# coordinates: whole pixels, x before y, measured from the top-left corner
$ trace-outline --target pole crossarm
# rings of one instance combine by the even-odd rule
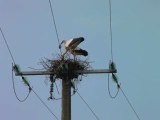
[[[116,68],[115,70],[107,69],[94,69],[92,70],[86,70],[80,71],[82,70],[76,71],[75,72],[75,73],[82,74],[99,74],[102,73],[100,74],[109,73],[117,73],[117,72]],[[19,73],[15,73],[16,76],[21,76],[21,75],[25,76],[34,75],[50,75],[55,73],[48,71],[23,71]]]

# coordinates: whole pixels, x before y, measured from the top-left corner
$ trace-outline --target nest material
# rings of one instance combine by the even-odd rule
[[[82,74],[83,73],[79,74],[74,71],[83,70],[81,71],[86,70],[91,66],[89,66],[89,62],[80,60],[78,59],[79,60],[67,59],[61,59],[53,60],[47,59],[45,60],[44,60],[41,62],[44,68],[45,69],[50,72],[53,72],[54,74],[55,79],[67,79],[71,80],[75,78],[77,79],[79,75],[84,75]]]

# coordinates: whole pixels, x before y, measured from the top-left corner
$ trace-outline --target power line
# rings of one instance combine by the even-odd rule
[[[32,90],[33,92],[36,96],[47,109],[56,119],[56,120],[60,120],[58,118],[52,111],[41,98],[33,89],[32,87]]]
[[[60,41],[58,32],[56,24],[56,22],[53,9],[52,5],[51,0],[49,0],[49,4],[51,12],[52,18],[54,25],[55,29],[58,42],[59,46],[60,45]],[[61,53],[62,53],[61,48],[59,48]]]
[[[8,43],[4,34],[1,27],[0,26],[0,30],[4,41],[8,50],[12,60],[15,65],[15,59],[14,61],[13,55],[8,44]]]
[[[17,94],[15,88],[15,86],[13,74],[13,71],[14,69],[12,64],[12,81],[14,93],[18,101],[22,102],[26,101],[29,96],[29,95],[31,91],[30,86],[27,87],[29,87],[29,91],[27,95],[24,99],[20,99]],[[5,43],[10,55],[14,65],[14,66],[18,67],[17,66],[14,59],[13,55],[9,46],[6,38],[3,32],[1,27],[0,26],[0,30],[3,37],[3,39]],[[21,76],[24,82],[24,78],[21,74]],[[17,67],[17,69],[18,69],[18,68]]]
[[[13,66],[12,68],[12,81],[14,93],[16,97],[19,102],[25,102],[29,96],[29,95],[31,91],[30,87],[29,90],[29,91],[27,95],[24,99],[20,99],[17,94],[16,92],[14,79],[13,72]]]
[[[119,94],[118,93],[120,89],[127,102],[136,116],[138,120],[141,120],[138,114],[133,106],[129,100],[127,96],[122,89],[119,83],[117,82],[116,81],[118,91],[117,92],[115,95],[116,96],[112,96],[110,92],[109,85],[109,74],[108,77],[108,88],[109,94],[111,98],[117,98],[115,97]]]
[[[113,62],[113,43],[112,30],[112,9],[111,0],[109,0],[109,20],[110,30],[110,34],[111,48],[111,59]]]
[[[129,100],[127,96],[122,89],[119,83],[117,82],[119,81],[114,81],[116,82],[118,91],[117,92],[115,95],[116,96],[112,96],[110,92],[109,83],[109,74],[108,76],[108,88],[109,94],[111,98],[117,98],[115,97],[119,94],[118,93],[120,89],[122,93],[129,105],[136,116],[138,120],[140,120],[140,118],[133,106]]]
[[[19,97],[17,95],[15,88],[14,80],[13,73],[14,68],[15,69],[19,69],[17,68],[12,67],[12,79],[14,92],[17,99],[21,102],[27,101],[26,100],[29,96],[30,92],[33,91],[33,92],[36,96],[47,109],[56,119],[57,120],[59,120],[57,117],[45,103],[40,97],[33,89],[32,87],[31,89],[29,82],[28,84],[28,80],[27,82],[24,77],[21,75],[23,81],[29,88],[29,92],[25,98],[23,100],[19,99]],[[16,67],[17,67],[17,66],[16,65]],[[18,73],[18,70],[17,71]]]
[[[119,92],[119,88],[117,86],[117,91],[115,95],[113,95],[115,96],[111,95],[110,87],[110,83],[109,80],[110,82],[109,73],[108,75],[108,92],[110,97],[114,99],[116,98]]]
[[[138,120],[141,120],[138,114],[133,106],[124,92],[120,86],[120,89],[126,100],[133,111],[136,116]]]
[[[82,100],[86,105],[95,117],[97,120],[100,120],[96,114],[91,108],[89,105],[79,93],[77,90],[77,93]]]
[[[38,95],[32,88],[31,89],[29,85],[29,91],[27,95],[23,100],[19,99],[19,97],[17,95],[15,88],[15,86],[13,74],[13,65],[12,67],[12,80],[14,93],[16,97],[18,100],[18,101],[22,102],[26,101],[27,97],[28,98],[31,91],[32,90],[35,94],[37,97],[43,104],[48,110],[56,119],[57,120],[59,120],[57,117],[50,109]],[[1,27],[0,26],[0,30],[2,35],[7,48],[11,57],[14,64],[15,66],[16,64],[11,51],[7,41]],[[21,76],[22,78],[24,77],[22,76]]]
[[[112,72],[112,77],[114,81],[117,85],[117,89],[118,89],[116,94],[114,95],[116,96],[112,96],[110,92],[109,82],[110,78],[109,80],[109,74],[108,77],[108,91],[111,98],[117,98],[115,97],[119,94],[118,93],[120,89],[121,91],[123,94],[123,95],[130,106],[132,110],[138,119],[139,120],[140,120],[140,118],[135,110],[133,106],[124,92],[121,87],[119,83],[118,84],[118,80],[115,74],[113,73]],[[110,64],[110,69],[112,67]],[[113,63],[113,65],[114,65],[114,64]]]
[[[110,94],[111,98],[115,98],[117,95],[119,91],[119,89],[120,89],[126,100],[133,111],[136,116],[138,120],[140,120],[140,118],[136,111],[135,110],[133,106],[126,95],[125,94],[120,85],[117,83],[118,90],[116,94],[114,95],[116,96],[112,96],[110,93],[109,86],[109,74],[108,77],[108,84],[109,96]],[[110,33],[111,47],[111,58],[113,62],[113,44],[112,29],[112,7],[111,0],[109,0],[109,14],[110,18],[109,21],[110,29]]]

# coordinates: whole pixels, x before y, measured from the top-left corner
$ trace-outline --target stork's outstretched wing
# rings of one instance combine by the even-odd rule
[[[65,46],[71,49],[75,49],[80,43],[84,41],[84,38],[82,37],[78,37],[80,38],[74,38],[68,41],[67,42]]]
[[[65,49],[66,50],[63,54],[62,56],[63,56],[68,52],[69,52],[74,55],[74,60],[76,55],[80,55],[87,56],[88,54],[89,53],[85,50],[79,48],[78,45],[85,40],[84,39],[83,37],[78,37],[80,38],[74,38],[67,41],[63,40],[59,46],[60,48],[61,46],[61,44],[64,43]]]
[[[87,56],[88,54],[88,52],[87,51],[80,48],[76,49],[75,49],[70,52],[74,55],[80,55]]]

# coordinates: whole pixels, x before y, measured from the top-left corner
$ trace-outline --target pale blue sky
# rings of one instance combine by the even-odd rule
[[[128,97],[142,120],[159,120],[160,97],[159,93],[160,89],[159,85],[160,83],[159,64],[160,58],[159,54],[160,46],[160,17],[159,13],[160,9],[160,1],[156,0],[136,0],[132,1],[124,0],[112,0],[112,18],[113,40],[113,44],[114,60],[117,65],[119,81]],[[20,65],[22,70],[31,70],[27,67],[42,68],[37,64],[43,57],[52,58],[59,52],[58,45],[49,7],[49,3],[48,0],[0,0],[0,25],[4,32],[14,56],[16,63]],[[80,46],[85,49],[89,52],[89,61],[92,61],[91,68],[108,68],[108,65],[110,58],[109,15],[108,0],[75,0],[64,1],[62,0],[51,0],[54,6],[54,10],[59,36],[61,40],[82,36],[86,39]],[[12,62],[2,38],[0,34],[0,63],[1,73],[0,78],[1,82],[0,87],[0,119],[7,120],[53,120],[55,119],[40,102],[32,92],[25,103],[21,103],[15,98],[12,87],[11,74],[11,66]],[[127,103],[122,93],[120,92],[117,98],[113,100],[109,97],[107,89],[107,75],[89,75],[83,78],[82,82],[78,86],[80,93],[93,109],[101,120],[135,120],[137,119]],[[45,76],[34,76],[28,78],[31,84],[37,92],[58,117],[60,118],[61,110],[61,101],[48,101],[47,99],[49,95],[49,82],[46,86]],[[79,97],[76,95],[72,97],[72,120],[96,120]],[[27,94],[27,90],[22,83],[20,78],[16,78],[16,88],[18,95],[22,98]],[[116,90],[113,83],[112,84],[114,92]],[[60,88],[60,81],[58,85]]]

